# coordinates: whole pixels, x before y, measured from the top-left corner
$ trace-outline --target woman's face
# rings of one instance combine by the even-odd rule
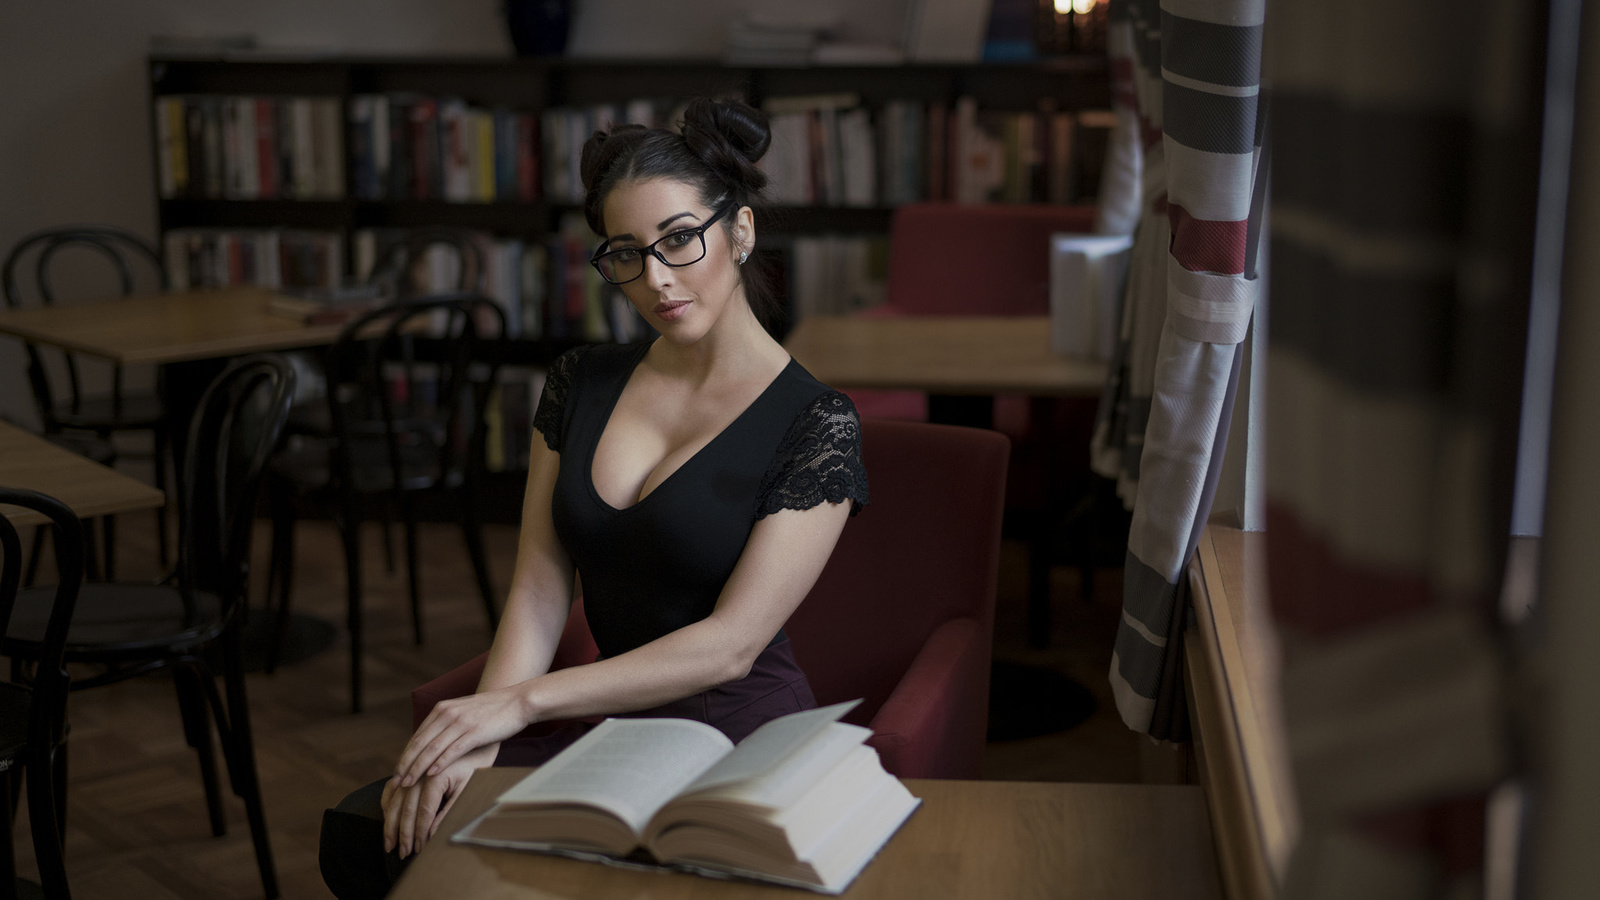
[[[678,344],[693,344],[710,331],[733,304],[746,304],[738,263],[739,249],[734,238],[742,227],[737,223],[732,236],[723,225],[731,219],[742,224],[749,219],[748,209],[731,210],[704,231],[705,257],[687,266],[668,266],[652,254],[643,254],[644,273],[620,287],[637,311],[666,338]],[[608,251],[631,248],[645,248],[664,237],[695,229],[709,221],[718,211],[704,205],[695,186],[671,179],[651,179],[623,183],[612,190],[603,203],[603,220],[607,229]],[[658,247],[665,252],[672,238]],[[686,234],[683,239],[692,243],[694,238]]]

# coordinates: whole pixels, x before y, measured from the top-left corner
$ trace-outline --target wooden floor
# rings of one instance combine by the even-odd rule
[[[410,732],[409,689],[486,648],[489,636],[458,532],[449,526],[424,526],[425,645],[411,643],[403,571],[384,572],[376,530],[369,533],[367,712],[348,713],[347,645],[341,636],[329,650],[270,675],[250,675],[249,688],[260,775],[282,894],[286,898],[330,897],[317,872],[317,837],[322,811],[351,789],[386,774]],[[183,742],[170,680],[152,677],[72,696],[67,855],[72,890],[77,898],[252,898],[262,893],[241,804],[229,795],[227,836],[210,836],[193,752]],[[1024,553],[1009,541],[1003,554],[996,642],[997,658],[1054,668],[1091,687],[1100,707],[1083,725],[1057,735],[988,745],[984,777],[1003,780],[1138,781],[1138,740],[1115,718],[1106,681],[1121,592],[1120,572],[1101,572],[1091,602],[1078,598],[1076,572],[1058,568],[1054,585],[1055,636],[1051,650],[1030,651],[1023,642]],[[327,522],[300,524],[295,609],[343,624],[342,563],[334,530]],[[121,517],[118,578],[154,577],[153,532],[144,516]],[[487,536],[495,582],[503,587],[510,571],[516,533],[510,526],[492,526]],[[34,869],[24,810],[17,819],[17,867],[26,875]],[[256,559],[264,557],[265,537],[256,544]]]

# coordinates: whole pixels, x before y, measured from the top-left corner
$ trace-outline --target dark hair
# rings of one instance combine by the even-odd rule
[[[585,191],[584,212],[590,228],[604,238],[603,204],[614,188],[624,183],[655,178],[671,179],[693,185],[707,208],[716,209],[731,201],[760,213],[766,205],[762,192],[769,178],[756,164],[771,144],[771,132],[766,114],[742,102],[699,98],[687,104],[679,131],[622,124],[593,134],[582,148],[580,172]],[[762,323],[769,327],[781,316],[781,309],[755,254],[739,271],[748,301]],[[731,234],[735,217],[729,215],[721,224]]]

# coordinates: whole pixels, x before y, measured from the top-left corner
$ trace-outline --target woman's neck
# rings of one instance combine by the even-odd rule
[[[649,352],[648,361],[663,374],[700,384],[725,378],[741,379],[770,373],[772,369],[787,364],[788,354],[768,333],[745,302],[729,308],[712,329],[692,344],[683,345],[659,338]]]

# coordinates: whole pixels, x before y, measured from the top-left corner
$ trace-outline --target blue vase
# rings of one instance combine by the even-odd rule
[[[560,55],[566,48],[574,0],[504,0],[504,10],[508,31],[518,56],[547,56]]]

